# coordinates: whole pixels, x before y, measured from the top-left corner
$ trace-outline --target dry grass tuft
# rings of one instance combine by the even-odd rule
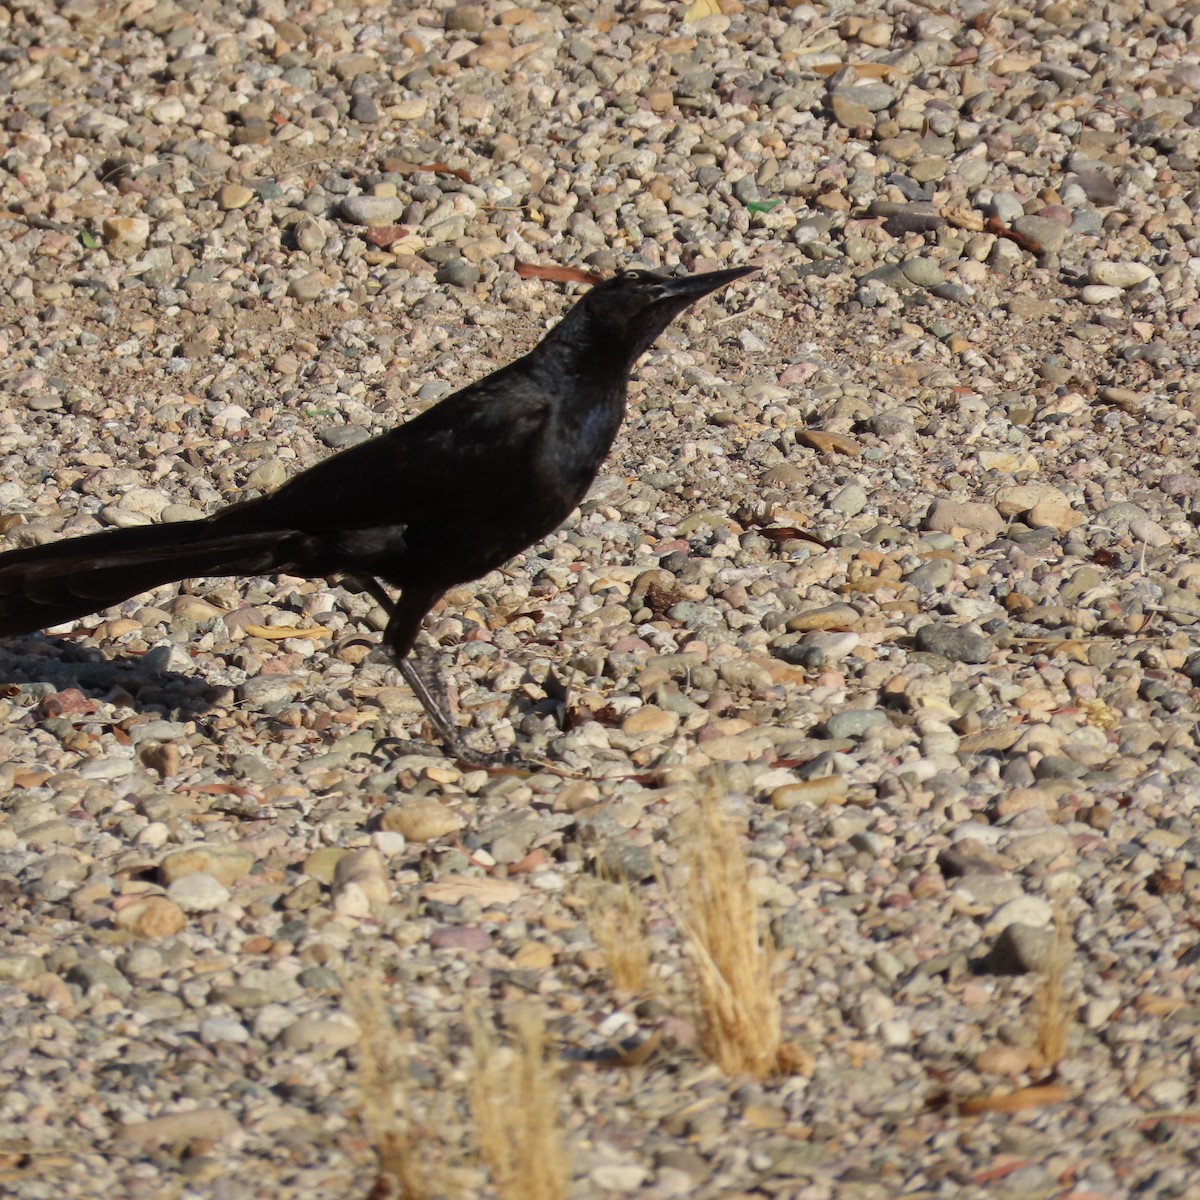
[[[433,1188],[421,1163],[411,1126],[401,1115],[405,1105],[404,1087],[407,1072],[402,1049],[404,1042],[387,1009],[380,981],[376,978],[368,982],[361,992],[347,996],[347,1007],[362,1029],[357,1072],[357,1112],[365,1134],[377,1157],[378,1175],[371,1193],[372,1200],[427,1200],[447,1194],[445,1188]]]
[[[649,980],[650,948],[646,935],[644,905],[626,878],[590,881],[581,891],[585,919],[593,938],[604,957],[609,976],[615,988],[634,994],[645,993]]]
[[[1037,1046],[1048,1071],[1054,1072],[1065,1057],[1070,1029],[1070,1011],[1065,980],[1072,958],[1073,941],[1069,925],[1064,901],[1059,898],[1054,907],[1053,938],[1035,997],[1037,1017]]]
[[[676,918],[689,946],[701,1048],[723,1072],[761,1078],[788,1067],[781,1055],[781,1011],[775,984],[774,953],[750,882],[737,828],[728,816],[714,788],[705,788],[695,811],[682,830],[680,861],[683,878],[675,890]]]
[[[500,1200],[564,1200],[568,1188],[569,1166],[559,1128],[556,1072],[547,1057],[544,1026],[539,1016],[524,1008],[515,1015],[516,1045],[511,1048],[498,1046],[493,1031],[477,1020],[473,1032],[474,1059],[470,1099],[479,1153],[487,1165]]]

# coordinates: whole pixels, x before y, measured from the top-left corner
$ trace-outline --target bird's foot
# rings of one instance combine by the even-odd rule
[[[437,753],[436,747],[427,742],[391,736],[385,736],[376,742],[370,757],[381,761],[386,764],[402,757],[411,756],[431,757]]]
[[[530,773],[553,768],[552,764],[533,761],[526,758],[515,747],[500,751],[483,751],[470,746],[456,733],[452,740],[443,738],[441,750],[444,755],[465,769],[482,769],[492,773]],[[429,742],[389,736],[377,741],[371,757],[386,763],[411,755],[429,757],[437,753],[437,748]]]
[[[551,764],[539,762],[526,758],[515,746],[506,750],[489,752],[477,750],[460,741],[456,747],[446,746],[447,755],[463,766],[473,769],[482,769],[494,774],[529,774],[550,768]]]

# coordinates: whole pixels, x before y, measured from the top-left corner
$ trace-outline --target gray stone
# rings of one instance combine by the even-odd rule
[[[968,628],[935,621],[921,627],[915,636],[918,648],[928,653],[936,654],[953,662],[979,664],[987,662],[993,650],[991,641],[984,635]]]

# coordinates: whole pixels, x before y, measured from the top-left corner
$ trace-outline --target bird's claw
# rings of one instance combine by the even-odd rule
[[[405,756],[412,755],[430,757],[432,752],[437,752],[429,743],[387,735],[376,742],[369,757],[387,764]]]
[[[501,751],[476,750],[457,737],[443,745],[444,755],[465,769],[482,769],[490,772],[533,773],[545,768],[549,765],[526,759],[515,746]],[[376,742],[370,757],[387,765],[407,755],[430,757],[431,743],[392,736],[387,736]]]
[[[446,746],[446,753],[460,765],[472,769],[481,769],[496,773],[533,773],[543,769],[545,765],[525,758],[515,746],[499,751],[479,751],[460,742],[457,746]]]

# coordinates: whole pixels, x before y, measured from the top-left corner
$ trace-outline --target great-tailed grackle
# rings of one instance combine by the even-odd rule
[[[295,476],[273,493],[224,508],[204,520],[116,529],[0,554],[0,636],[27,633],[100,610],[159,585],[190,577],[282,573],[308,577],[344,574],[370,592],[390,615],[383,639],[452,755],[470,762],[481,758],[464,747],[430,680],[408,657],[424,617],[449,587],[480,577],[552,532],[584,497],[611,445],[625,413],[628,377],[635,363],[672,320],[700,297],[754,270],[744,267],[679,278],[647,271],[624,272],[591,288],[529,354],[438,403],[398,428],[342,451]],[[385,583],[401,591],[394,601]]]

